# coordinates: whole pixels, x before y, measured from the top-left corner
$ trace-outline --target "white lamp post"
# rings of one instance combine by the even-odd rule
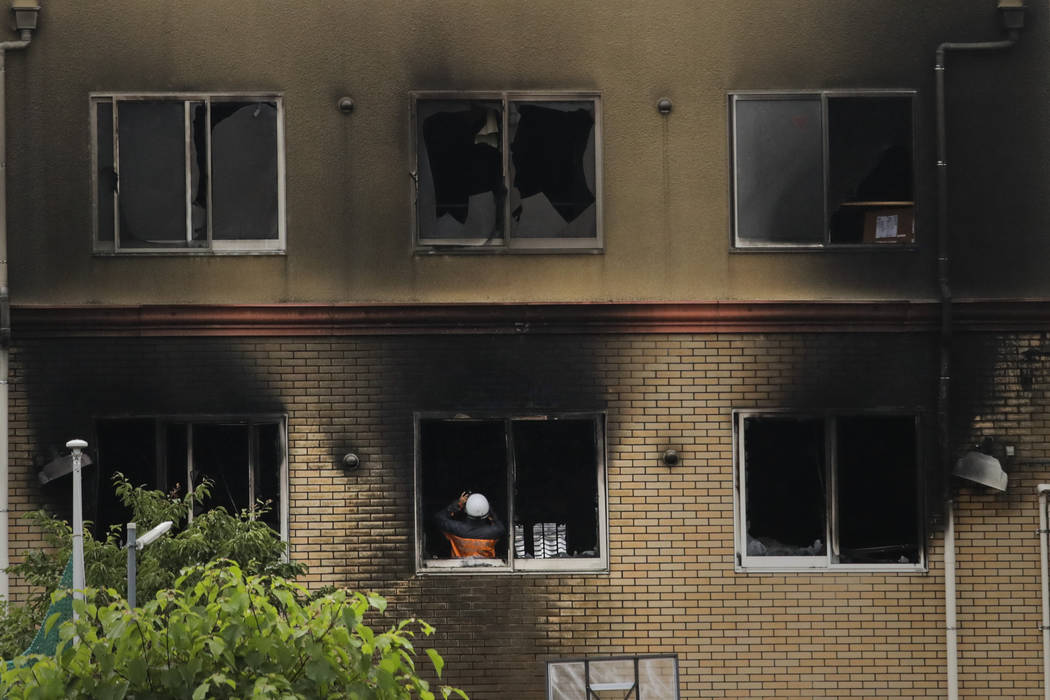
[[[88,444],[85,440],[75,439],[66,443],[66,447],[72,451],[73,473],[73,580],[74,598],[83,600],[86,586],[85,577],[83,538],[82,478],[81,470],[82,466],[82,451]]]

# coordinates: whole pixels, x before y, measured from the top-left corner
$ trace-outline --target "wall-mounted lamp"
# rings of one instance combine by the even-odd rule
[[[671,113],[673,106],[671,99],[665,97],[659,99],[657,103],[657,108],[660,114],[665,116]]]
[[[670,467],[674,467],[679,465],[681,461],[681,457],[677,451],[673,449],[666,449],[661,457],[661,461],[664,466]]]
[[[354,471],[360,468],[361,464],[360,459],[355,453],[349,452],[344,455],[341,461],[342,468],[347,471]]]
[[[16,29],[20,32],[25,31],[32,31],[37,28],[38,16],[40,7],[36,0],[12,0],[11,7],[14,16]]]
[[[997,6],[1002,24],[1003,28],[1009,31],[1018,31],[1024,27],[1026,6],[1025,0],[999,0]]]
[[[352,98],[348,96],[343,96],[338,100],[337,105],[338,109],[344,114],[350,114],[355,109],[355,104]]]

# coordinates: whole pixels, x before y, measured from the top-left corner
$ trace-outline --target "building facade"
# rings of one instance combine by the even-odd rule
[[[9,546],[12,561],[41,540],[20,515],[66,499],[60,482],[41,487],[35,473],[60,444],[84,436],[96,463],[85,506],[94,519],[119,521],[104,488],[115,470],[166,490],[214,478],[216,504],[238,509],[271,499],[269,521],[310,568],[306,583],[378,590],[398,613],[432,621],[449,680],[476,697],[567,698],[581,668],[547,663],[587,658],[597,681],[623,680],[601,660],[642,658],[642,697],[895,697],[946,696],[954,655],[962,697],[1034,697],[1044,692],[1037,484],[1049,481],[1050,281],[1042,272],[1048,205],[1047,4],[1030,2],[1016,45],[987,49],[938,52],[943,43],[1005,39],[995,2],[726,2],[339,3],[189,2],[149,9],[124,1],[89,10],[69,0],[47,0],[30,47],[7,58],[10,303]],[[452,559],[433,517],[463,490],[484,491],[508,528],[493,560]],[[1010,475],[1005,493],[947,476],[944,467],[981,441]],[[953,500],[958,654],[946,642],[946,500]],[[945,145],[939,150],[936,72],[944,78]],[[951,323],[944,324],[945,287],[951,287]],[[10,579],[12,598],[26,594],[25,582]]]

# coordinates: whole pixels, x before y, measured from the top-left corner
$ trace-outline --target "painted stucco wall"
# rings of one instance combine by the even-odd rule
[[[189,0],[145,5],[129,0],[87,4],[74,0],[47,0],[29,52],[8,56],[8,91],[11,295],[14,304],[280,302],[799,299],[935,298],[934,51],[941,42],[1000,39],[993,0],[979,1],[686,0],[557,2],[377,0],[288,2]],[[287,254],[261,257],[100,257],[91,253],[92,208],[88,95],[93,91],[189,91],[280,91],[286,108]],[[409,90],[587,89],[603,93],[605,250],[599,255],[417,255],[411,245]],[[740,254],[729,252],[728,90],[819,88],[902,88],[919,90],[917,201],[918,250]],[[996,55],[948,57],[954,287],[958,296],[1050,297],[1050,279],[1041,268],[1050,253],[1048,181],[1047,7],[1031,1],[1027,27],[1016,50]],[[346,117],[335,106],[340,96],[352,95],[357,109]],[[675,102],[667,118],[654,107],[663,95]]]

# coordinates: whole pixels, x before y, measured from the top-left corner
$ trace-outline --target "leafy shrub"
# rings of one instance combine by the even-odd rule
[[[385,632],[376,632],[363,620],[370,610],[382,614],[387,604],[380,596],[338,591],[311,600],[304,587],[277,576],[245,574],[241,567],[228,559],[190,568],[176,579],[174,589],[163,590],[141,607],[131,611],[114,590],[107,594],[116,600],[103,606],[95,603],[99,596],[73,602],[80,619],[64,623],[56,657],[41,657],[35,666],[18,668],[0,673],[0,698],[149,698],[350,698],[358,700],[432,700],[437,696],[416,672],[412,640],[418,632],[429,636],[434,628],[416,619],[404,620]],[[444,663],[436,651],[425,650],[439,677]],[[440,685],[440,696],[468,698],[461,690]]]
[[[40,624],[39,615],[31,608],[26,606],[0,602],[0,659],[10,659],[23,652],[29,645],[36,634]]]

